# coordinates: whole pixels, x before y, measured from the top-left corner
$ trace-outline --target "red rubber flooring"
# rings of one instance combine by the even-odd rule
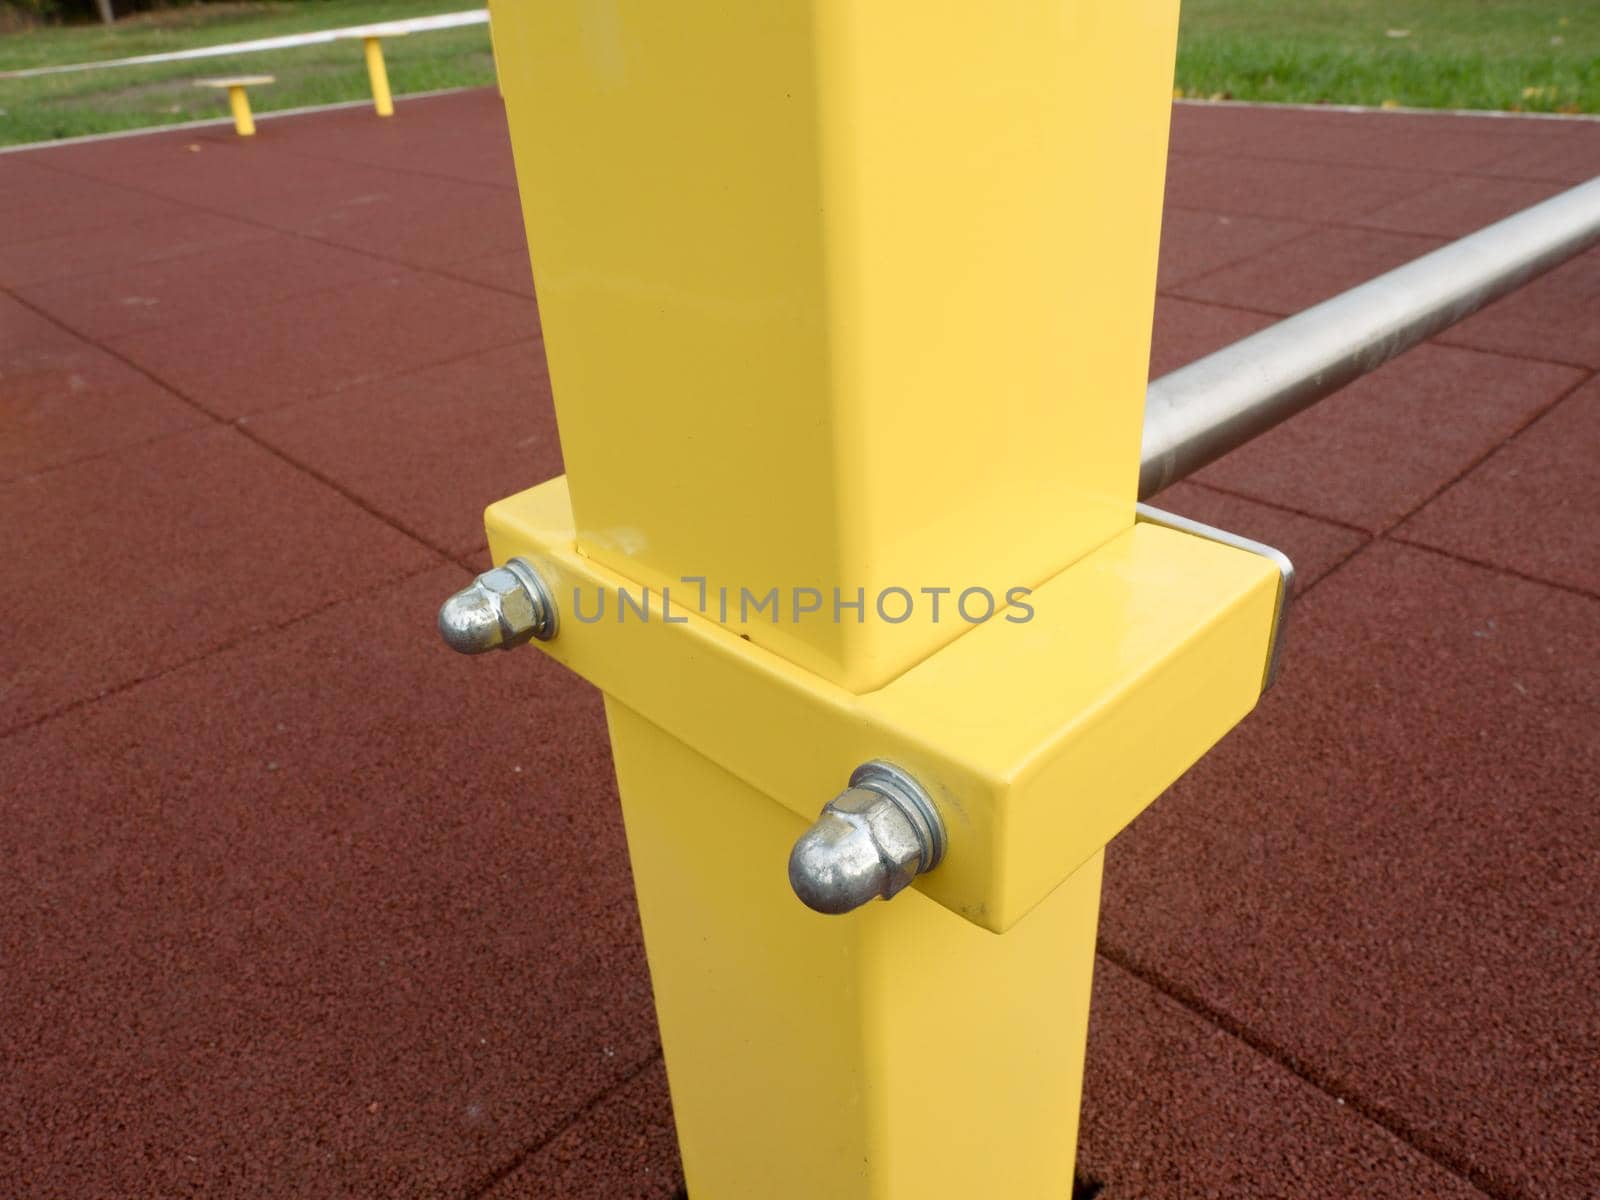
[[[682,1187],[600,706],[593,692],[536,654],[460,660],[433,636],[433,610],[484,561],[481,506],[561,469],[502,115],[492,91],[404,102],[388,123],[360,109],[265,121],[253,143],[194,129],[0,156],[0,872],[0,1197],[672,1197]],[[1111,847],[1079,1166],[1109,1200],[1197,1197],[1600,1197],[1600,667],[1600,253],[1590,253],[1172,490],[1162,503],[1286,548],[1301,566],[1301,594],[1282,680],[1256,713]],[[1153,367],[1158,373],[1600,170],[1600,123],[1183,106],[1177,108]]]

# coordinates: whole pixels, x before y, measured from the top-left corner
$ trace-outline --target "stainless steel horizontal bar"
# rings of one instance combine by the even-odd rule
[[[1152,382],[1147,389],[1138,497],[1144,500],[1544,272],[1600,242],[1600,176],[1343,293]]]

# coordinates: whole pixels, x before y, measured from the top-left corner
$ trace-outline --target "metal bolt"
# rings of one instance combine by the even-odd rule
[[[526,560],[513,557],[506,564],[479,575],[471,585],[447,599],[438,613],[438,628],[446,644],[460,653],[476,654],[497,648],[507,651],[532,639],[549,640],[557,633],[557,611],[549,588]]]
[[[801,901],[818,912],[837,915],[852,911],[875,898],[890,899],[922,873],[933,869],[943,857],[946,839],[943,824],[929,796],[911,776],[891,764],[876,759],[857,768],[850,777],[848,789],[825,806],[816,823],[796,842],[788,862],[789,883]]]

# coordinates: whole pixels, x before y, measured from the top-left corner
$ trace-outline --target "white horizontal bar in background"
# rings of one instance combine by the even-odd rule
[[[0,145],[0,156],[23,153],[55,147],[124,139],[163,134],[192,129],[231,128],[235,125],[231,115],[67,137],[38,142]],[[253,112],[253,116],[257,123],[352,108],[371,108],[372,100],[365,98],[284,109]],[[468,92],[485,90],[486,84],[430,90],[422,92],[397,94],[393,97],[397,105],[440,97],[453,96]]]
[[[328,43],[342,38],[408,34],[489,23],[488,9],[480,9],[359,26],[355,26],[117,59],[0,72],[0,79],[24,78],[72,72],[229,56]]]

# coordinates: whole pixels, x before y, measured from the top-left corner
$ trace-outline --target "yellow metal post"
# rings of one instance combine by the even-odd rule
[[[394,109],[380,37],[368,35],[363,38],[364,54],[372,92],[375,110],[380,117],[393,116]]]
[[[226,91],[237,134],[243,137],[254,136],[256,129],[246,89],[251,86],[269,84],[275,81],[273,75],[259,75],[214,77],[194,80],[195,86]]]
[[[496,8],[495,33],[568,475],[500,502],[486,518],[497,570],[447,605],[440,626],[460,649],[533,639],[603,689],[689,1191],[696,1200],[1069,1195],[1104,843],[1253,706],[1283,599],[1278,567],[1250,551],[1134,519],[1176,23],[1177,0],[1002,0],[992,4],[781,0],[766,5],[549,0]],[[933,810],[943,857],[893,900],[823,917],[796,900],[784,864],[820,808],[864,762],[890,763]]]
[[[236,126],[236,133],[240,136],[253,136],[256,130],[246,90],[243,85],[233,84],[227,88],[231,112]]]
[[[995,937],[913,892],[838,919],[804,909],[790,891],[781,864],[806,824],[613,699],[606,707],[689,1193],[696,1199],[1069,1197],[1100,888],[1100,855],[1088,862],[1010,934]]]

